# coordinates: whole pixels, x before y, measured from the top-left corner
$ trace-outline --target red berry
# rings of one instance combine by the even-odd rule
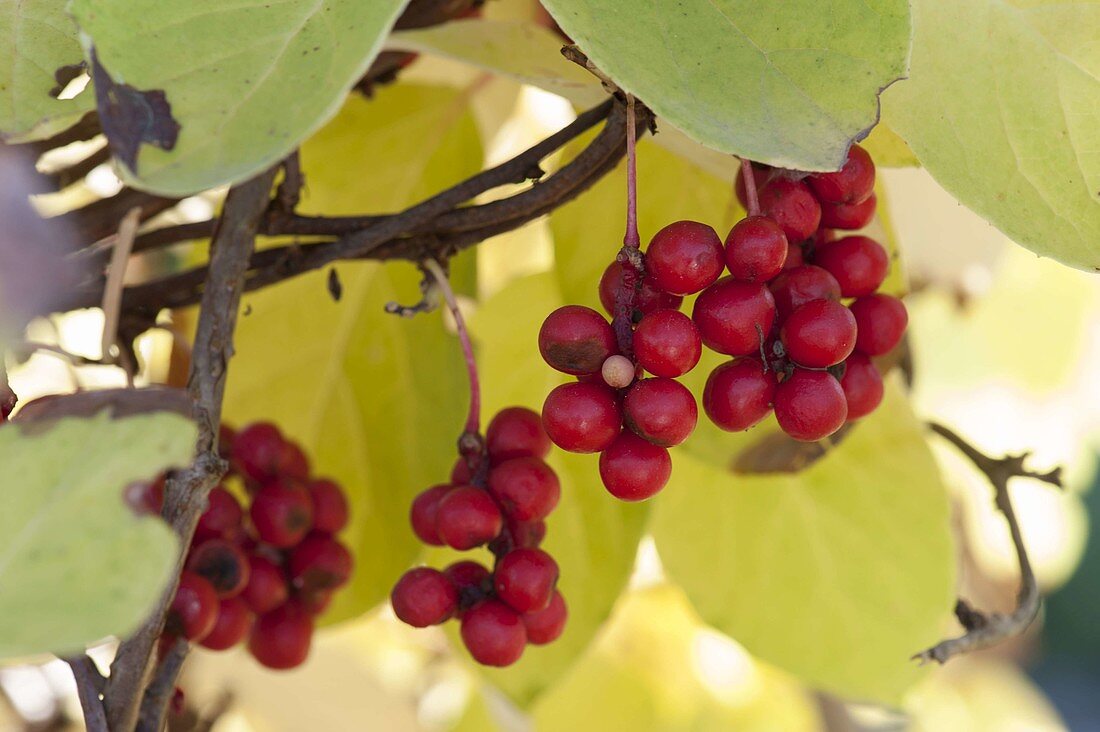
[[[275,467],[275,477],[291,478],[302,482],[308,479],[310,470],[308,460],[305,454],[297,444],[285,439],[279,455],[278,462]]]
[[[346,497],[339,485],[329,479],[319,479],[311,482],[308,486],[314,512],[314,530],[335,534],[346,526],[348,519],[348,505]]]
[[[873,412],[882,401],[884,390],[882,376],[869,357],[862,353],[854,352],[845,362],[845,372],[840,381],[847,403],[847,419],[852,422]]]
[[[824,203],[843,204],[860,203],[872,194],[875,180],[875,166],[869,154],[858,145],[851,145],[845,164],[837,172],[816,173],[809,176],[808,182],[817,198]]]
[[[782,269],[784,271],[804,265],[804,254],[802,246],[799,244],[794,245],[789,245],[787,251],[787,255],[784,261]]]
[[[655,311],[643,317],[635,330],[633,343],[636,357],[643,369],[656,376],[675,377],[688,373],[700,360],[702,344],[699,332],[690,318],[677,310],[664,309]]]
[[[337,588],[345,584],[351,575],[353,564],[352,556],[345,546],[327,534],[316,532],[309,534],[291,553],[287,564],[292,585],[299,591],[310,592]]]
[[[762,213],[776,222],[781,228],[791,244],[800,243],[813,235],[818,227],[821,213],[819,203],[805,183],[782,177],[775,177],[759,191],[759,200]]]
[[[868,237],[860,236],[849,236],[823,245],[816,250],[814,256],[815,264],[832,274],[841,287],[841,296],[846,297],[857,297],[873,293],[882,283],[886,276],[889,265],[889,258],[886,251],[879,243]]]
[[[502,602],[490,599],[475,606],[464,614],[461,624],[461,636],[465,645],[473,658],[478,662],[484,665],[501,667],[510,665],[521,657],[527,640],[525,627],[518,613]]]
[[[493,417],[486,431],[486,447],[493,464],[519,457],[528,457],[545,458],[551,449],[551,444],[538,413],[528,408],[515,406],[503,409]]]
[[[788,241],[779,225],[770,218],[763,216],[749,216],[736,223],[727,236],[725,242],[725,261],[730,274],[736,279],[757,282],[770,280],[781,271],[788,256]]]
[[[236,431],[224,423],[219,426],[218,441],[218,453],[223,459],[232,460],[234,443],[236,438]]]
[[[246,478],[263,483],[275,477],[275,468],[279,463],[284,441],[280,431],[274,424],[267,422],[257,422],[246,427],[238,432],[233,442],[233,458],[242,475]]]
[[[752,163],[752,173],[757,192],[761,189],[768,183],[775,171],[771,168],[762,164]],[[738,170],[735,181],[735,192],[738,200],[742,208],[748,210],[748,202],[745,189],[744,180],[744,176]]]
[[[250,515],[257,538],[266,543],[279,548],[288,548],[298,543],[311,530],[313,523],[313,507],[309,493],[302,487],[278,481],[265,486],[254,496],[250,511]]]
[[[503,519],[499,509],[493,499],[485,490],[472,486],[458,486],[447,492],[440,501],[436,514],[436,526],[438,534],[445,544],[459,550],[467,550],[486,543],[496,537],[502,529]]]
[[[507,528],[512,540],[513,548],[522,547],[530,548],[539,546],[545,537],[546,533],[546,524],[544,520],[530,521],[518,521],[507,519]]]
[[[218,486],[211,490],[208,496],[208,506],[199,519],[192,542],[199,543],[207,539],[216,538],[232,538],[236,536],[241,526],[243,511],[237,499],[228,491],[222,487]]]
[[[427,489],[416,496],[411,505],[410,512],[410,522],[414,532],[419,539],[426,544],[434,546],[440,546],[444,544],[438,533],[436,526],[436,517],[440,501],[450,491],[453,486],[446,484],[441,484]]]
[[[456,485],[470,484],[473,476],[464,457],[459,457],[453,466],[450,475],[450,483]]]
[[[294,599],[306,613],[314,617],[318,616],[324,612],[330,605],[335,594],[335,590],[318,590],[296,594]]]
[[[558,503],[560,496],[560,482],[555,472],[544,462],[535,458],[518,458],[503,463],[493,468],[489,476],[488,486],[490,491],[502,505],[509,518],[520,521],[535,521],[543,519],[551,513]]]
[[[748,429],[763,420],[770,413],[776,387],[774,375],[765,372],[759,358],[743,357],[718,366],[709,376],[704,389],[702,401],[705,412],[714,424],[726,431],[739,431]]]
[[[658,288],[676,295],[686,295],[698,292],[710,285],[720,276],[723,268],[723,257],[722,242],[713,228],[705,224],[686,220],[672,223],[660,230],[650,242],[646,252],[647,273]]]
[[[782,322],[797,308],[813,300],[823,299],[830,300],[839,300],[841,295],[840,285],[832,275],[822,268],[810,265],[804,265],[783,272],[770,283],[769,288],[774,298],[778,319]]]
[[[576,382],[561,385],[549,392],[542,409],[543,425],[550,439],[560,448],[571,452],[588,453],[601,451],[616,437],[621,428],[622,418],[615,392],[604,384]]]
[[[181,574],[179,583],[168,612],[165,629],[168,634],[182,636],[191,641],[199,641],[211,632],[216,622],[219,603],[217,594],[208,580],[192,572],[186,570]]]
[[[248,635],[253,623],[254,616],[248,605],[240,597],[234,597],[221,600],[218,608],[216,621],[212,630],[201,642],[202,646],[212,650],[225,650],[238,644]]]
[[[262,614],[268,612],[281,605],[286,601],[289,595],[288,581],[280,566],[264,557],[253,555],[248,557],[249,567],[249,580],[240,596],[254,612]]]
[[[533,612],[544,608],[548,605],[559,577],[559,569],[557,564],[549,554],[537,548],[518,548],[508,553],[498,562],[494,575],[494,586],[497,597],[519,613]]]
[[[492,573],[480,563],[473,561],[460,561],[450,565],[443,570],[444,575],[453,583],[458,595],[458,603],[456,613],[459,617],[469,608],[485,599],[492,590]]]
[[[443,573],[433,568],[425,567],[417,567],[406,572],[395,585],[391,593],[391,604],[396,615],[401,621],[414,627],[424,627],[441,624],[454,615],[458,601],[458,591],[450,579]]]
[[[524,614],[522,618],[527,634],[527,642],[534,645],[541,645],[549,643],[558,638],[564,630],[568,614],[566,605],[563,597],[559,591],[555,590],[548,605],[541,610]]]
[[[855,204],[833,204],[823,203],[821,207],[821,225],[832,229],[858,230],[868,225],[874,217],[877,205],[877,196],[873,194],[863,201]]]
[[[594,310],[580,305],[570,305],[559,308],[547,316],[540,329],[538,340],[540,352],[546,363],[556,370],[573,375],[580,375],[597,373],[608,356],[618,351],[612,327],[604,317]]]
[[[830,435],[842,426],[847,416],[847,406],[843,391],[838,381],[829,372],[795,369],[792,375],[777,386],[774,401],[775,414],[780,426],[789,436],[801,441],[816,441]]]
[[[641,379],[626,393],[623,409],[624,421],[635,433],[652,443],[666,447],[680,444],[690,436],[696,426],[698,414],[696,402],[690,390],[675,380],[661,377]]]
[[[856,350],[871,356],[883,355],[893,349],[899,342],[907,326],[908,316],[904,304],[897,298],[882,294],[873,294],[856,299],[850,306],[858,327]]]
[[[700,294],[695,303],[692,316],[704,344],[716,352],[738,356],[758,352],[762,342],[769,334],[776,316],[775,303],[771,293],[763,284],[738,281],[726,276]]]
[[[194,547],[187,560],[186,566],[188,570],[206,579],[215,590],[220,598],[232,597],[241,593],[249,580],[249,563],[248,558],[240,547],[223,539],[210,539]]]
[[[636,291],[634,299],[634,309],[644,314],[660,309],[678,309],[682,302],[682,297],[665,292],[656,287],[649,276],[643,276],[640,290]],[[614,315],[616,295],[622,279],[622,264],[614,260],[606,269],[599,282],[599,295],[602,306],[609,314]]]
[[[600,476],[605,487],[613,496],[626,501],[640,501],[653,496],[663,488],[671,474],[671,461],[667,449],[649,442],[628,430],[623,432],[609,447],[600,454],[599,465]]]
[[[152,481],[140,481],[128,484],[123,491],[123,500],[136,515],[160,515],[163,505],[165,479],[163,475]]]
[[[856,321],[850,310],[837,301],[821,299],[811,301],[797,308],[782,325],[780,337],[790,359],[799,365],[808,368],[827,368],[844,360],[854,349],[856,338]]]
[[[266,667],[279,670],[293,668],[303,663],[308,656],[313,632],[313,619],[307,610],[292,600],[270,612],[258,617],[253,626],[248,645],[249,651],[257,661]]]

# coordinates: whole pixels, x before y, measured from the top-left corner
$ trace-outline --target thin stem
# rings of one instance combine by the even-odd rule
[[[627,94],[626,123],[627,204],[627,214],[626,231],[624,237],[624,246],[636,249],[640,248],[640,241],[637,218],[637,181],[636,148],[635,97]]]
[[[620,353],[629,358],[633,357],[633,322],[634,303],[644,275],[644,261],[640,249],[640,239],[637,220],[637,186],[635,100],[633,95],[626,94],[626,117],[627,219],[623,245],[616,259],[621,264],[621,277],[616,299],[613,326]]]
[[[83,653],[78,656],[64,659],[73,672],[84,717],[87,732],[108,732],[108,728],[105,710],[100,696],[104,683],[104,678],[90,657]]]
[[[751,162],[746,158],[741,158],[741,171],[747,205],[747,211],[750,216],[757,216],[761,213],[756,185]]]
[[[464,432],[468,434],[476,435],[480,434],[480,419],[481,401],[479,377],[471,339],[455,295],[445,272],[436,260],[428,259],[422,263],[424,268],[432,274],[455,321],[456,328],[463,352],[467,368],[470,390],[470,404]]]

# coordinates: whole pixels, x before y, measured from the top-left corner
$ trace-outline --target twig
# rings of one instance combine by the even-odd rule
[[[112,252],[111,262],[108,269],[102,304],[104,315],[104,325],[101,338],[101,359],[110,359],[111,347],[118,342],[118,330],[122,293],[126,268],[139,223],[141,212],[140,208],[134,207],[121,219]],[[133,372],[127,371],[128,378],[132,386]]]
[[[168,707],[173,696],[178,678],[189,649],[189,644],[184,638],[178,638],[158,666],[150,683],[143,696],[135,732],[159,732],[163,730]]]
[[[298,206],[303,185],[299,151],[295,149],[284,161],[282,166],[283,178],[278,186],[273,205],[281,212],[292,214]]]
[[[612,94],[619,94],[623,93],[622,89],[606,74],[595,65],[579,47],[574,44],[570,44],[562,47],[561,52],[562,56],[593,74],[599,80],[606,91]]]
[[[447,275],[436,260],[427,260],[421,264],[433,276],[454,319],[464,357],[468,375],[470,394],[470,401],[464,433],[476,435],[480,434],[480,385],[475,357],[469,333],[455,295],[450,285]]]
[[[109,732],[104,706],[100,696],[104,687],[105,680],[92,659],[84,653],[77,656],[64,659],[72,670],[83,712],[87,732]]]
[[[191,466],[173,474],[166,484],[163,515],[187,547],[210,490],[224,474],[226,466],[218,454],[217,443],[227,366],[233,351],[232,340],[246,271],[261,217],[268,204],[275,172],[274,168],[230,190],[211,247],[211,258],[198,321],[188,386],[194,418],[198,425],[197,456]],[[105,700],[112,729],[129,730],[135,724],[156,641],[163,628],[165,613],[175,591],[175,581],[162,594],[156,610],[131,638],[121,644],[115,658]],[[178,578],[183,559],[182,553],[172,576]]]
[[[929,427],[937,434],[950,442],[972,462],[987,478],[995,490],[995,503],[1007,521],[1020,568],[1021,582],[1015,610],[1011,614],[993,613],[986,614],[972,608],[960,598],[955,609],[956,617],[967,631],[961,636],[948,639],[911,657],[923,664],[932,661],[942,664],[954,656],[990,647],[1024,632],[1036,617],[1040,607],[1040,594],[1008,488],[1008,481],[1015,477],[1033,478],[1061,488],[1061,469],[1057,468],[1041,474],[1028,469],[1023,465],[1030,453],[993,458],[983,454],[950,429],[938,423],[930,423]]]
[[[140,219],[144,221],[176,205],[180,199],[163,197],[130,188],[125,188],[116,195],[96,201],[85,206],[55,217],[57,221],[62,222],[80,235],[84,241],[97,241],[112,234],[116,231],[120,218],[129,210],[136,207],[140,209]]]

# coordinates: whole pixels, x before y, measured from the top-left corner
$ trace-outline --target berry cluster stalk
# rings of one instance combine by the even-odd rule
[[[749,216],[758,216],[761,214],[757,190],[751,162],[746,158],[741,158],[741,171],[745,193],[745,197],[747,204],[747,212]]]
[[[629,358],[633,357],[632,318],[636,294],[640,290],[644,271],[644,263],[640,248],[640,239],[637,220],[636,122],[634,96],[627,94],[626,125],[627,201],[627,219],[623,245],[617,257],[622,269],[620,285],[616,293],[613,325],[620,352]]]

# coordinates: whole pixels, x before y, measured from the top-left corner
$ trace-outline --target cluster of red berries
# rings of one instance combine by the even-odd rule
[[[336,590],[348,581],[354,564],[350,552],[334,537],[348,522],[348,505],[342,489],[330,479],[311,478],[308,461],[299,446],[284,437],[273,423],[254,423],[235,434],[224,426],[220,433],[220,452],[231,464],[225,483],[210,491],[207,509],[199,519],[162,637],[162,649],[181,637],[213,650],[225,650],[247,639],[249,651],[261,665],[275,669],[290,669],[303,663],[309,653],[315,618],[328,607]],[[135,484],[127,488],[127,502],[141,513],[161,513],[164,477],[150,483]],[[238,478],[249,503],[247,512],[226,485]]]
[[[538,335],[540,353],[549,366],[578,379],[551,390],[543,406],[543,422],[551,441],[568,452],[600,453],[599,470],[606,489],[621,500],[644,500],[662,489],[672,472],[667,448],[682,443],[695,429],[698,409],[692,392],[674,379],[696,367],[703,346],[734,358],[711,372],[702,397],[704,411],[719,428],[736,432],[756,425],[774,409],[779,426],[796,440],[817,441],[876,409],[883,395],[882,377],[870,358],[887,353],[899,342],[908,320],[900,299],[877,293],[890,264],[886,250],[871,238],[853,235],[835,239],[832,229],[862,229],[875,214],[874,165],[865,150],[854,145],[841,171],[798,178],[786,170],[753,168],[761,212],[739,221],[723,242],[711,226],[691,221],[672,222],[653,237],[637,271],[627,257],[609,265],[598,286],[601,303],[612,316],[632,288],[628,349],[604,315],[577,304],[559,308],[547,317]],[[683,297],[698,293],[690,318],[679,311]],[[739,182],[738,195],[746,204],[744,188]]]
[[[559,567],[550,555],[538,547],[546,535],[545,520],[560,500],[560,485],[556,473],[543,461],[552,446],[538,414],[521,406],[502,409],[489,424],[483,444],[455,463],[449,482],[426,489],[413,500],[409,517],[415,535],[426,544],[468,550],[485,545],[496,558],[492,571],[478,561],[457,561],[441,571],[428,567],[413,567],[398,580],[390,596],[396,617],[415,628],[438,625],[452,618],[460,619],[462,641],[474,659],[485,666],[508,666],[520,658],[527,644],[544,645],[561,636],[568,616],[565,602],[557,587]]]

